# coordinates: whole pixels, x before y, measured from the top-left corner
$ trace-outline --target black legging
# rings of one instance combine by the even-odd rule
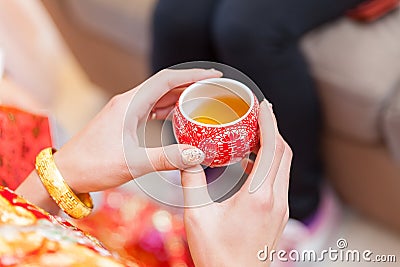
[[[266,97],[274,106],[274,110],[279,121],[279,127],[282,134],[291,146],[294,152],[289,195],[290,217],[303,220],[313,214],[319,202],[319,185],[322,175],[319,153],[320,112],[315,87],[309,73],[308,67],[304,57],[299,48],[299,40],[306,32],[315,28],[344,14],[344,12],[363,0],[199,0],[195,1],[181,0],[160,0],[155,9],[153,21],[152,67],[154,72],[178,63],[197,60],[207,60],[225,63],[242,71],[255,81]]]

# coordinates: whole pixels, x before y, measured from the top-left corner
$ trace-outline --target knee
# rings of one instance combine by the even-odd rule
[[[242,10],[234,9],[238,12],[231,12],[235,10],[231,10],[228,12],[224,12],[215,18],[213,28],[213,37],[217,50],[223,53],[241,53],[254,50],[261,50],[268,53],[269,51],[273,52],[284,48],[292,44],[296,41],[294,36],[290,32],[285,21],[277,16],[271,16],[267,14],[262,14],[264,15],[253,13],[247,14]]]

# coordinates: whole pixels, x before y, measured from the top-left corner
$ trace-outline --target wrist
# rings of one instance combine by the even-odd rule
[[[104,190],[118,186],[130,180],[131,176],[124,160],[117,157],[105,157],[105,152],[100,150],[96,147],[89,146],[73,140],[67,144],[54,154],[54,160],[57,167],[65,181],[76,194],[87,193]]]

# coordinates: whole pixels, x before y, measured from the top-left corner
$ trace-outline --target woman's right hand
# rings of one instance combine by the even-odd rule
[[[291,149],[278,132],[272,109],[263,101],[261,105],[259,121],[261,137],[258,155],[254,163],[249,162],[248,168],[254,166],[246,182],[239,191],[231,198],[221,203],[213,203],[205,187],[206,183],[204,172],[200,166],[182,171],[182,184],[184,188],[185,205],[190,206],[191,201],[197,201],[200,197],[213,204],[195,208],[186,208],[184,215],[185,226],[190,250],[196,266],[260,266],[268,266],[269,262],[261,262],[257,257],[258,251],[262,250],[267,246],[269,251],[275,248],[289,217],[288,202],[288,195],[289,177],[292,155]],[[268,173],[267,169],[269,162],[268,157],[271,153],[268,143],[273,141],[269,138],[275,138],[276,147],[271,168]],[[251,181],[254,180],[262,181],[261,186],[254,192],[250,193]],[[195,196],[189,192],[189,188],[202,187],[205,188],[200,194]],[[275,124],[276,135],[265,132],[269,124]]]

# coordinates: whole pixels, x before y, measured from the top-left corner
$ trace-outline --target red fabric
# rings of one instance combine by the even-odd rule
[[[358,6],[354,9],[348,11],[347,15],[352,18],[358,20],[368,22],[376,20],[398,7],[400,0],[368,0]]]
[[[0,184],[9,188],[15,190],[18,186],[34,168],[35,156],[44,148],[52,146],[52,143],[48,118],[43,116],[35,115],[19,109],[11,107],[0,106]]]

